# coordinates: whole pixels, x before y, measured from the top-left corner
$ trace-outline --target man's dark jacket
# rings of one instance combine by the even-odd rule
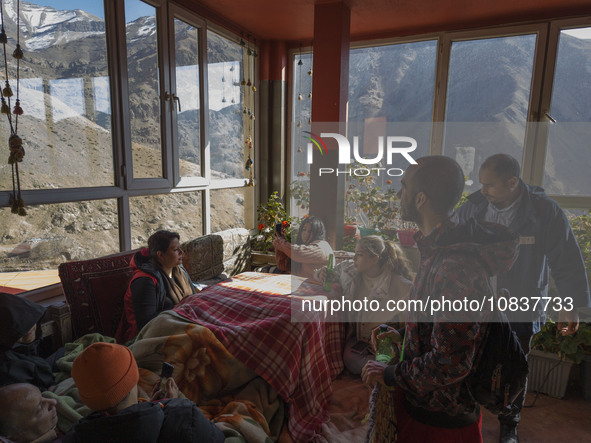
[[[183,443],[212,443],[223,442],[225,437],[221,431],[203,415],[193,402],[186,399],[178,399],[174,398],[157,402],[146,402],[133,405],[114,415],[108,415],[103,412],[95,412],[82,419],[72,427],[63,439],[64,443],[78,442],[83,443],[102,443],[106,442],[115,443],[162,443],[166,442]]]
[[[0,293],[0,385],[4,385],[16,383],[30,383],[44,390],[55,384],[50,364],[37,355],[38,339],[29,344],[21,344],[16,342],[21,338],[26,335],[31,328],[40,321],[45,311],[44,307],[16,295]],[[41,328],[37,328],[38,336]]]
[[[534,297],[548,297],[549,268],[560,296],[566,302],[565,297],[571,297],[575,308],[586,307],[590,305],[589,287],[584,264],[578,244],[566,216],[558,204],[547,196],[542,188],[521,183],[523,191],[517,212],[509,228],[518,233],[520,237],[519,255],[511,269],[497,276],[497,288],[507,288],[513,297],[526,297],[532,300],[529,310],[520,309],[514,313],[506,312],[511,321],[526,322],[533,322],[533,333],[539,331],[539,322],[544,322],[543,300],[532,310]],[[467,201],[454,213],[454,218],[464,221],[474,218],[479,221],[484,221],[489,202],[479,191],[470,195]]]

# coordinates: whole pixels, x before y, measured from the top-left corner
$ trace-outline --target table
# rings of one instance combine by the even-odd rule
[[[342,353],[345,330],[344,324],[335,322],[325,323],[318,313],[317,319],[311,314],[309,322],[291,322],[291,309],[294,296],[323,296],[320,286],[314,284],[302,278],[289,275],[246,272],[207,288],[199,293],[185,298],[173,311],[187,319],[210,329],[231,354],[264,379],[279,393],[289,408],[288,425],[290,433],[296,441],[309,441],[320,431],[322,423],[328,420],[328,411],[332,393],[331,382],[343,369]]]

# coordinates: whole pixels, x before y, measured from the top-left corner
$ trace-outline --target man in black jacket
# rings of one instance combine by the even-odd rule
[[[12,294],[0,293],[0,375],[0,386],[17,383],[30,383],[44,390],[55,384],[50,364],[37,354],[37,348],[39,341],[40,330],[37,326],[45,311],[44,307]]]
[[[122,345],[103,343],[95,343],[83,351],[73,363],[72,376],[79,390],[80,399],[95,412],[82,419],[70,429],[64,439],[64,443],[75,442],[91,443],[96,442],[143,442],[200,442],[215,443],[224,441],[224,434],[203,415],[194,403],[186,399],[174,398],[138,403],[138,386],[139,375],[136,362],[130,350]],[[170,397],[178,396],[178,389],[172,378],[167,381],[167,390]]]

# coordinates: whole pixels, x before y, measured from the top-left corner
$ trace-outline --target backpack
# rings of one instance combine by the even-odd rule
[[[494,309],[490,320],[487,324],[487,332],[478,350],[472,370],[466,380],[470,391],[476,401],[494,414],[506,415],[511,414],[514,409],[520,406],[512,404],[520,393],[525,389],[529,368],[526,356],[516,334],[513,330],[504,312]]]

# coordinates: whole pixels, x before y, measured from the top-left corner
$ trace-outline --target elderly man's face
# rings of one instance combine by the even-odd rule
[[[8,391],[5,396],[5,405],[10,405],[10,410],[4,411],[9,419],[13,429],[17,430],[16,434],[8,437],[14,439],[19,442],[30,441],[34,440],[45,434],[56,427],[58,419],[55,400],[42,397],[41,393],[37,387],[29,384],[19,384],[10,386]]]

